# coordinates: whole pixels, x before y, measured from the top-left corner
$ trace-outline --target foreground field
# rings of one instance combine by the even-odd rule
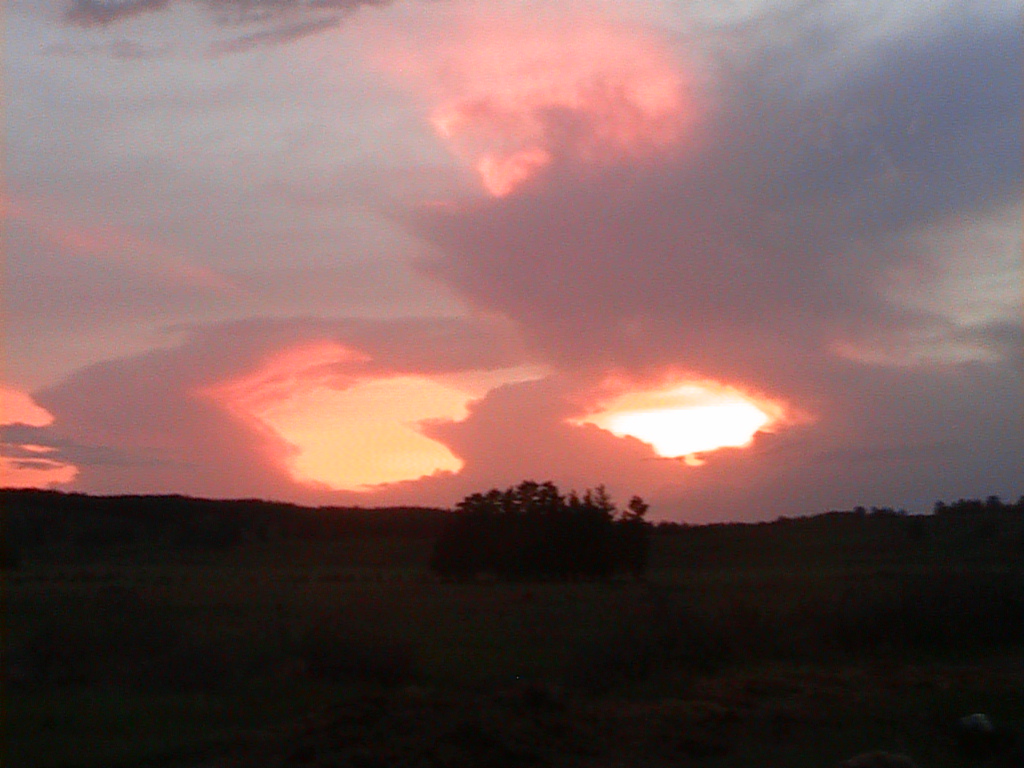
[[[682,685],[675,683],[675,696],[585,697],[545,685],[523,684],[495,690],[450,692],[410,687],[392,693],[355,696],[315,711],[285,727],[256,734],[216,750],[195,753],[181,763],[224,768],[280,767],[300,764],[320,766],[450,766],[454,768],[540,766],[780,766],[829,766],[869,748],[913,754],[921,766],[1015,765],[1013,756],[973,757],[964,753],[953,734],[954,715],[965,707],[995,707],[1003,716],[1019,715],[1020,666],[1002,659],[974,665],[909,665],[815,669],[782,665],[694,677]]]
[[[804,535],[805,544],[771,556],[729,533],[705,542],[697,535],[656,537],[649,580],[594,583],[444,583],[427,576],[428,540],[376,538],[257,543],[222,552],[126,553],[80,559],[56,550],[29,558],[6,579],[5,667],[7,765],[30,768],[121,766],[566,766],[830,766],[856,753],[880,748],[909,754],[924,768],[1013,764],[1011,751],[964,753],[952,727],[960,716],[982,711],[1011,733],[1024,727],[1024,677],[1020,629],[1024,616],[1021,561],[986,543],[956,551],[926,542],[910,555],[895,542]]]

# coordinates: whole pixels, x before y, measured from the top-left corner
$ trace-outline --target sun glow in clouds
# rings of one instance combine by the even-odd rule
[[[383,65],[425,95],[430,107],[430,123],[454,153],[474,167],[485,189],[494,196],[507,196],[555,161],[597,164],[646,157],[676,143],[693,121],[692,90],[668,44],[647,28],[578,13],[561,17],[505,12],[490,7],[488,13],[464,17],[453,23],[461,28],[391,53],[401,65]]]
[[[458,471],[463,463],[444,446],[421,433],[424,423],[464,419],[473,394],[418,375],[383,375],[369,373],[362,367],[367,358],[331,341],[306,343],[270,357],[257,371],[209,388],[203,392],[237,416],[275,434],[295,448],[287,460],[290,473],[299,482],[324,485],[337,490],[369,490],[375,485],[419,478],[440,472]]]
[[[302,344],[269,357],[256,371],[210,387],[201,393],[259,430],[267,430],[294,448],[284,459],[293,478],[299,482],[322,485],[337,490],[367,491],[380,484],[417,479],[439,473],[460,471],[464,463],[444,445],[422,433],[431,422],[461,421],[468,415],[468,404],[492,388],[506,382],[534,378],[539,374],[531,370],[468,371],[450,375],[384,374],[369,371],[366,357],[334,342],[322,341]]]
[[[420,433],[421,425],[432,420],[459,421],[467,415],[468,394],[419,376],[401,376],[359,381],[346,389],[336,390],[317,386],[298,390],[285,399],[269,404],[262,414],[263,420],[300,449],[292,463],[293,473],[297,480],[318,482],[340,489],[363,490],[378,484],[419,478],[439,472],[456,472],[463,463],[442,444]]]
[[[697,465],[703,462],[696,455],[725,447],[743,447],[750,444],[755,434],[770,426],[780,415],[778,407],[767,403],[756,404],[750,399],[731,389],[703,385],[687,384],[668,389],[634,392],[620,395],[602,405],[601,409],[575,422],[593,424],[621,437],[630,436],[649,444],[659,456],[669,458],[686,458],[686,464]]]

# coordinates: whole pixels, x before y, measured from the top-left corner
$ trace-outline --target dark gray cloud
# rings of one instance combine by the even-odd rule
[[[308,21],[304,21],[278,26],[229,39],[217,42],[210,47],[209,54],[214,57],[242,52],[259,46],[283,44],[290,42],[336,27],[340,23],[341,19],[337,17],[328,17]]]
[[[52,470],[56,467],[54,461],[43,458],[13,458],[10,462],[11,469],[26,471],[47,471]],[[6,445],[1,447],[6,450]]]
[[[61,437],[60,431],[52,427],[39,427],[16,424],[0,426],[0,450],[3,456],[18,459],[36,459],[51,467],[53,462],[78,466],[117,468],[143,467],[161,463],[168,463],[185,467],[191,466],[188,462],[155,458],[144,450],[136,449],[125,449],[108,445],[93,445],[78,443]],[[38,448],[44,448],[47,452],[41,457]]]
[[[78,26],[102,26],[126,20],[137,16],[162,10],[170,6],[172,0],[113,0],[109,1],[101,0],[76,0],[66,9],[64,17],[68,23]]]
[[[253,31],[216,42],[209,47],[208,53],[212,58],[242,52],[261,46],[285,44],[336,27],[348,15],[366,6],[387,5],[392,0],[190,0],[187,4],[198,5],[220,26],[250,27]],[[160,12],[186,3],[182,0],[72,0],[62,15],[67,24],[78,27],[108,27],[136,17]],[[122,54],[141,51],[141,47],[133,45],[130,51],[123,46],[110,50],[114,58],[141,58]]]
[[[217,43],[211,50],[211,54],[220,55],[243,51],[261,45],[286,43],[336,26],[344,16],[366,6],[386,5],[389,0],[192,0],[191,4],[200,5],[218,24],[256,26],[256,31]],[[70,25],[81,27],[103,27],[113,25],[135,17],[160,12],[185,3],[181,0],[73,0],[64,10],[64,21]]]

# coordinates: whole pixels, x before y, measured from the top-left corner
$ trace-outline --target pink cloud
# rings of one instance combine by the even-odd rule
[[[463,7],[451,13],[443,36],[424,30],[376,43],[369,55],[375,64],[425,102],[429,122],[453,152],[474,168],[488,193],[505,196],[551,167],[566,163],[605,166],[676,151],[702,116],[693,71],[687,72],[678,52],[653,27],[608,18],[595,7],[551,8],[530,15],[514,9]]]
[[[77,467],[53,456],[55,449],[49,446],[17,441],[8,442],[6,436],[0,444],[0,487],[26,487],[49,488],[70,483],[78,474]],[[0,427],[15,425],[32,428],[43,428],[53,424],[54,418],[50,412],[38,405],[28,393],[12,387],[0,384]]]
[[[138,271],[151,272],[167,282],[219,292],[236,293],[239,288],[214,270],[196,263],[154,239],[140,234],[129,227],[110,223],[83,223],[50,210],[51,206],[39,201],[20,199],[8,203],[7,216],[20,220],[26,224],[45,242],[61,254],[75,258],[104,260]]]

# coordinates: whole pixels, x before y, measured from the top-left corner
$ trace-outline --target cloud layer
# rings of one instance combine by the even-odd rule
[[[660,517],[751,519],[863,504],[927,507],[935,498],[1019,493],[1022,334],[1019,294],[1021,233],[1021,44],[1007,4],[931,6],[917,14],[772,3],[740,20],[680,19],[673,29],[650,7],[631,20],[582,3],[535,3],[516,11],[471,2],[432,7],[398,3],[376,19],[331,32],[335,19],[368,3],[210,2],[199,4],[215,22],[250,25],[224,53],[324,32],[317,43],[297,43],[305,62],[335,62],[339,43],[370,50],[362,64],[422,116],[421,133],[379,127],[380,146],[417,146],[405,158],[449,149],[483,181],[479,193],[450,165],[319,160],[313,150],[295,149],[304,169],[246,161],[198,167],[153,165],[146,201],[133,201],[106,176],[113,200],[104,211],[132,211],[131,240],[112,224],[84,228],[93,238],[69,238],[65,219],[21,215],[23,253],[52,252],[50,271],[37,259],[16,268],[38,277],[26,294],[54,303],[45,323],[54,336],[78,316],[93,324],[86,297],[99,295],[96,259],[126,253],[105,292],[138,283],[110,329],[146,318],[177,329],[159,350],[94,341],[93,363],[34,392],[55,422],[5,428],[11,446],[35,444],[79,468],[73,487],[99,492],[182,492],[214,496],[263,496],[319,503],[451,503],[465,493],[530,477],[579,488],[606,482],[618,493],[650,496]],[[323,380],[342,391],[359,377],[416,376],[472,389],[464,418],[432,421],[416,427],[458,459],[460,468],[358,494],[301,481],[289,469],[298,448],[270,426],[196,393],[253,375],[270,359],[313,342],[329,342],[358,354]],[[640,388],[706,382],[779,404],[782,416],[749,447],[715,451],[699,466],[658,459],[649,446],[578,421],[614,389]],[[75,1],[65,19],[85,31],[161,16],[176,3]],[[206,191],[204,211],[158,191],[160,178]],[[360,250],[358,269],[337,254]],[[212,112],[198,112],[195,125],[213,125]],[[274,48],[286,67],[291,46]],[[237,109],[230,97],[210,109]]]

